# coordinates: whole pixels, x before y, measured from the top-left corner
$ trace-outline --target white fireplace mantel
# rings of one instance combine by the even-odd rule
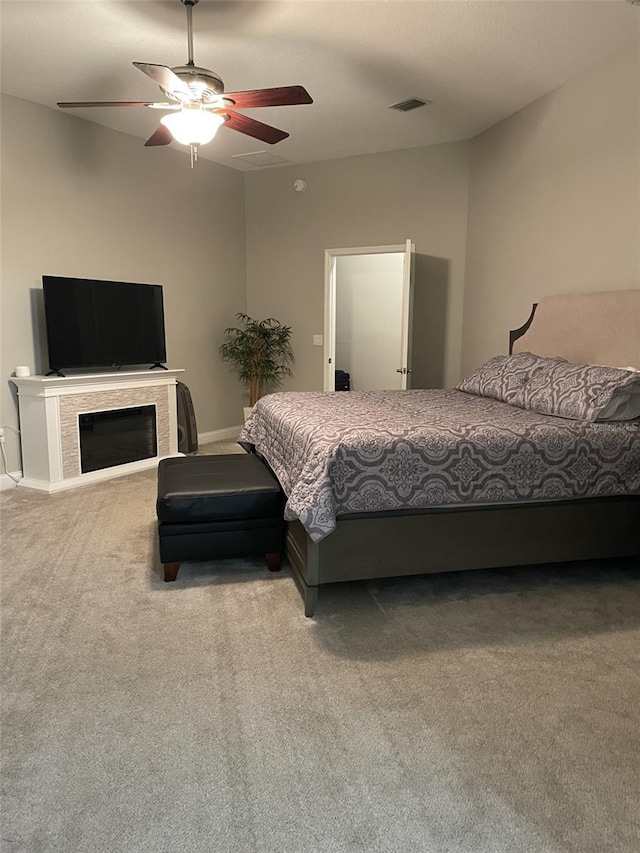
[[[177,375],[185,371],[179,369],[163,370],[159,369],[59,376],[12,377],[11,381],[17,386],[20,418],[23,476],[19,486],[53,492],[155,466],[160,458],[178,455],[178,441],[176,391]],[[87,413],[137,407],[152,404],[156,411],[157,456],[85,473],[81,472],[80,457],[79,415]]]

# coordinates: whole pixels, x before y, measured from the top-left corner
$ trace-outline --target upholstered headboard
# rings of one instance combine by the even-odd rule
[[[626,367],[630,366],[640,370],[640,289],[631,290],[544,297],[534,308],[528,321],[521,328],[511,332],[510,343],[512,352],[528,351],[544,356],[561,356],[572,362]]]

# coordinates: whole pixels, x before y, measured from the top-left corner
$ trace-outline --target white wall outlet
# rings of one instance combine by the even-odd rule
[[[313,345],[316,346],[322,346],[323,344],[323,335],[313,335]]]

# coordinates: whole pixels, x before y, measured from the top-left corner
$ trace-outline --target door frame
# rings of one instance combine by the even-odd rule
[[[404,244],[399,244],[382,246],[329,249],[325,249],[324,276],[324,310],[323,391],[335,391],[335,332],[336,290],[336,259],[341,256],[396,253],[405,254],[409,251],[412,256],[415,251],[415,246],[411,240],[406,240]],[[410,342],[403,339],[403,348],[410,347]],[[407,336],[408,330],[403,328],[403,335]],[[409,273],[413,273],[413,262]],[[403,306],[403,316],[405,310]]]

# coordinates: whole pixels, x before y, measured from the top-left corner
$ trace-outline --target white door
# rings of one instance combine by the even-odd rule
[[[406,389],[410,387],[413,298],[413,243],[408,239],[404,245],[325,250],[325,349],[324,390],[334,390],[336,369],[350,374],[352,390]]]

